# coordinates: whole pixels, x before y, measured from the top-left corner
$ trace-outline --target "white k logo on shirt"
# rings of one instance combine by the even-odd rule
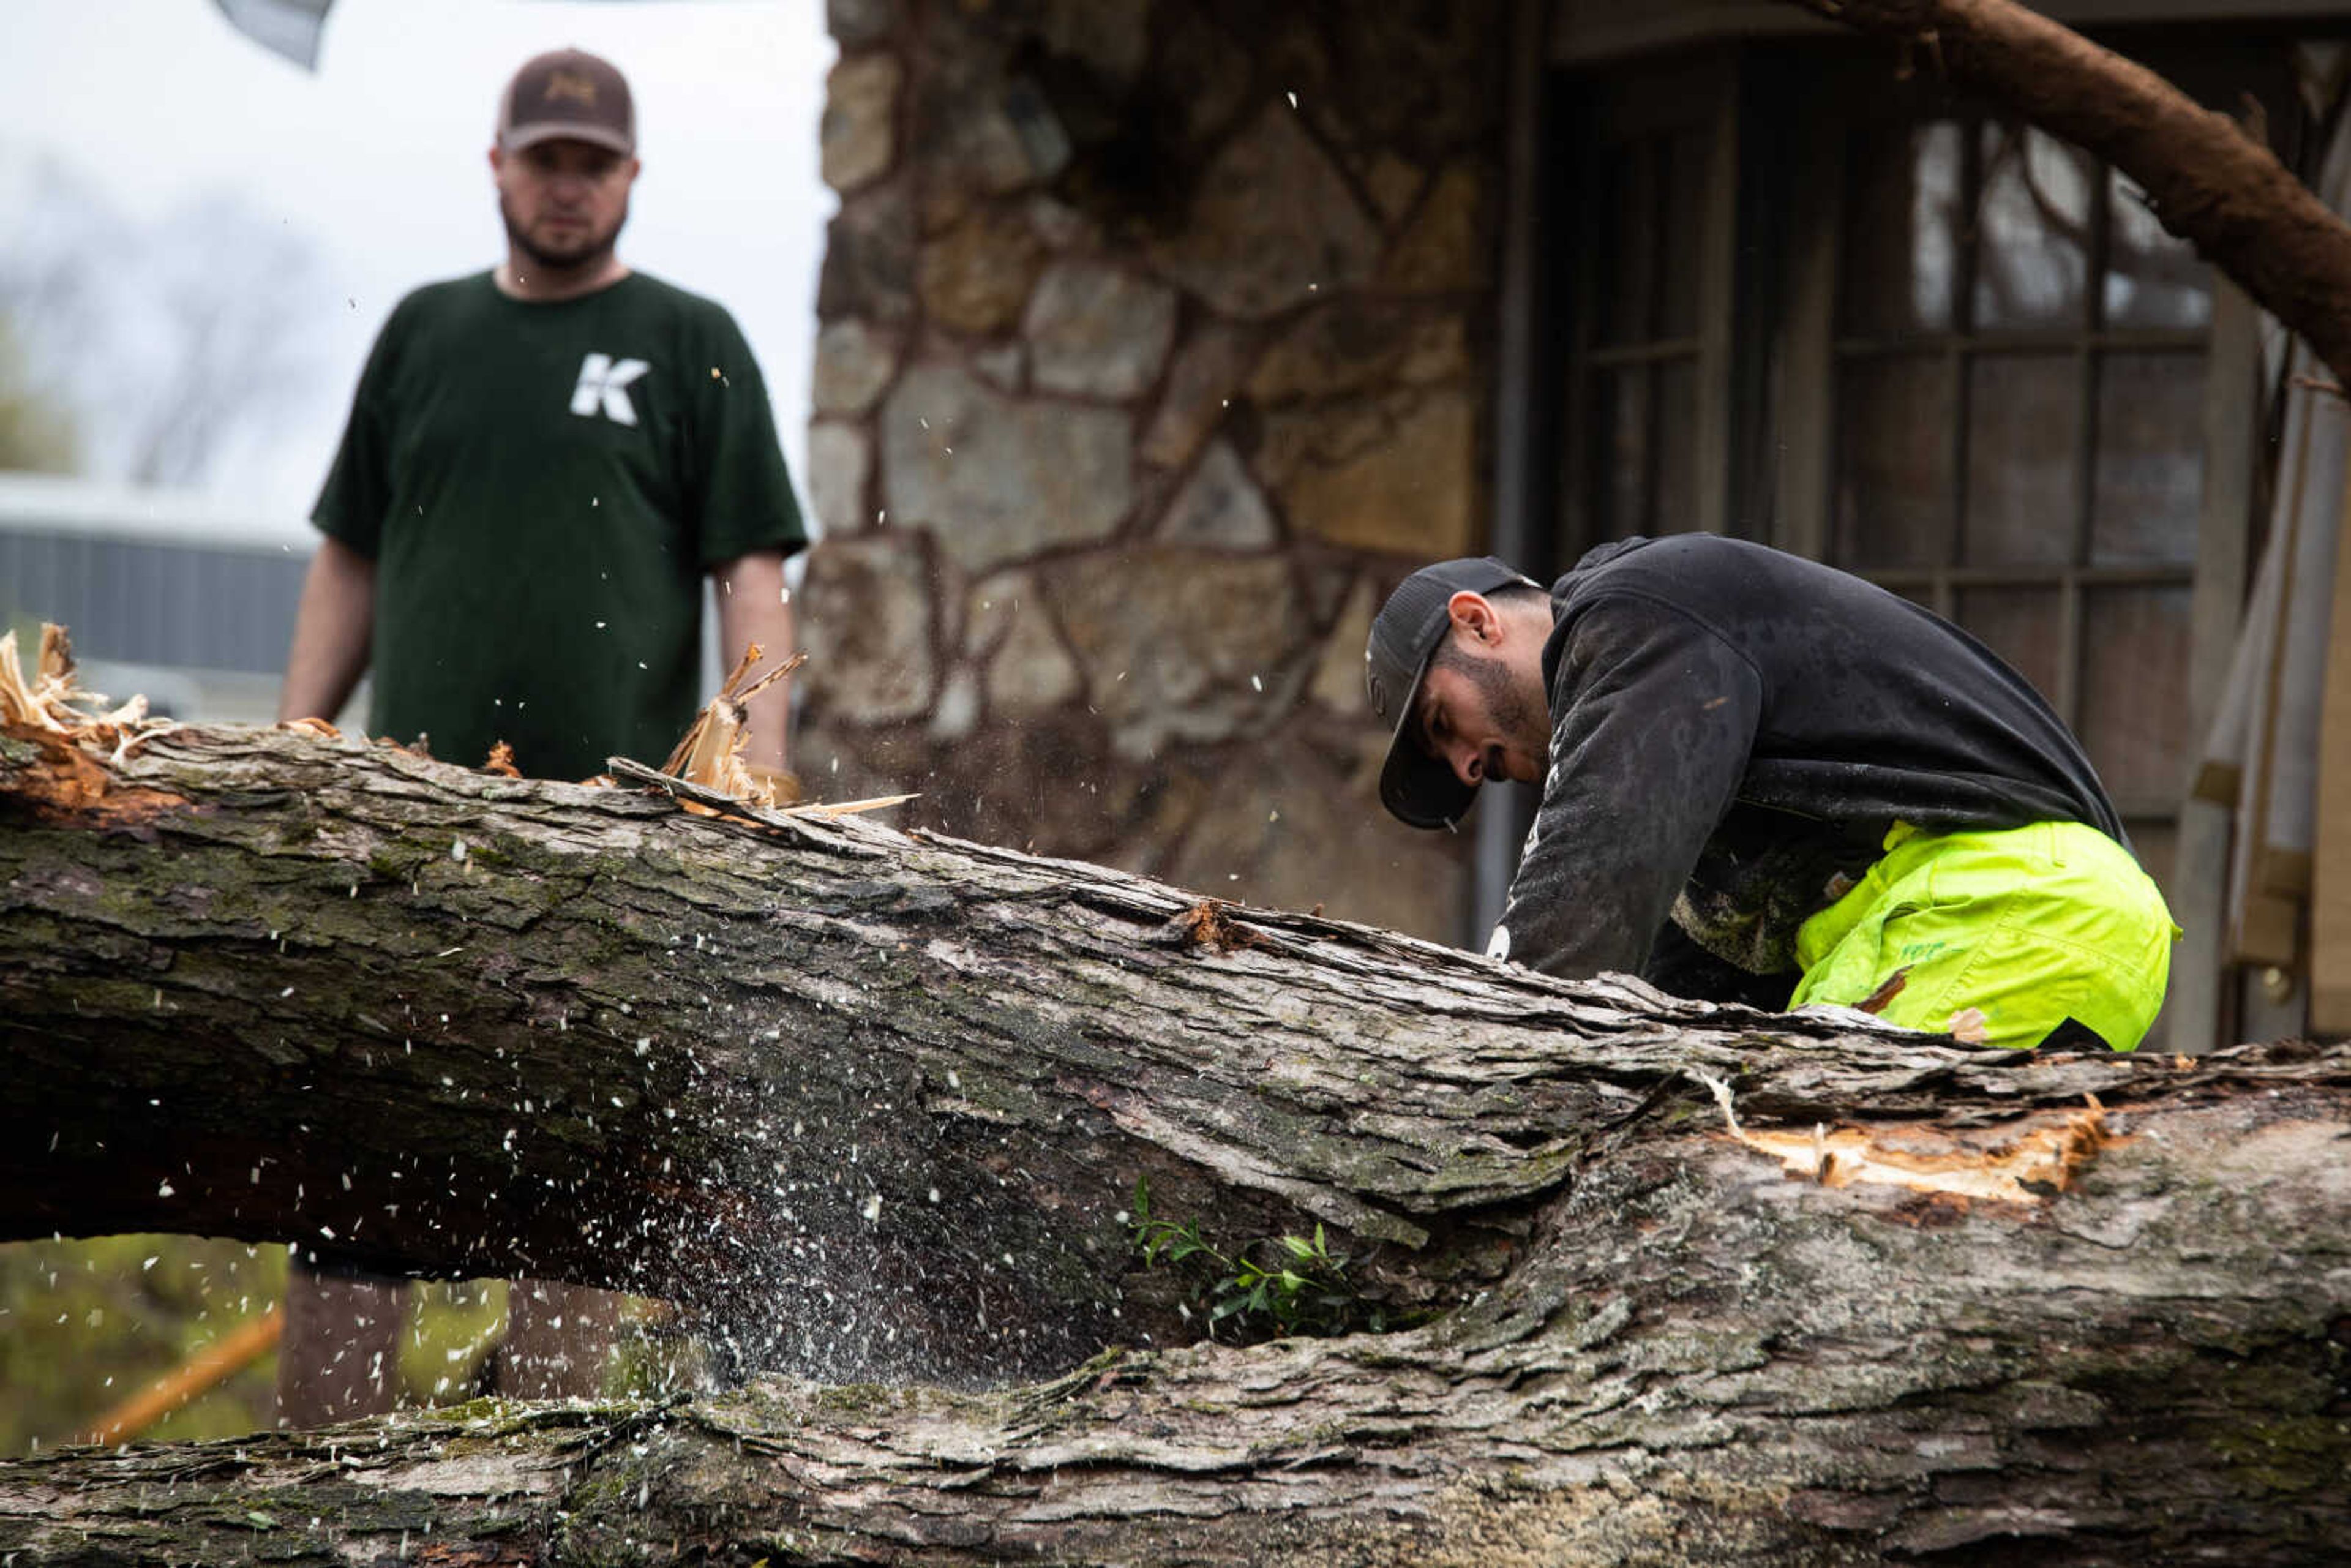
[[[636,359],[614,360],[605,353],[590,352],[584,357],[569,405],[574,415],[593,416],[599,412],[618,423],[633,427],[638,423],[633,407],[625,389],[650,369],[647,361]]]

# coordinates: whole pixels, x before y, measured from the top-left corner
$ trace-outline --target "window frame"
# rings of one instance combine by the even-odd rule
[[[2059,690],[2045,694],[2070,727],[2081,719],[2085,595],[2105,587],[2189,586],[2190,733],[2207,730],[2237,632],[2252,554],[2260,353],[2258,312],[2224,276],[2207,267],[2213,309],[2200,329],[2110,328],[2099,308],[2076,327],[2047,330],[1971,332],[1958,320],[1945,332],[1893,340],[1841,332],[1836,312],[1843,266],[1843,222],[1851,137],[1879,120],[1851,92],[1826,92],[1804,135],[1805,168],[1832,172],[1813,179],[1790,225],[1774,414],[1782,452],[1772,496],[1772,543],[1813,559],[1832,559],[1840,372],[1846,362],[1878,352],[1942,353],[1953,387],[1949,529],[1958,529],[1965,499],[1968,367],[1977,357],[2027,350],[2071,353],[2081,366],[2071,548],[2064,565],[2036,568],[1945,565],[1863,570],[1858,573],[1898,591],[1927,591],[1935,612],[1953,620],[1960,591],[2009,586],[2054,588],[2061,601]],[[2092,565],[2088,559],[2097,434],[2097,363],[2105,354],[2201,351],[2205,380],[2197,439],[2203,470],[2193,559],[2184,563]],[[2116,800],[2126,819],[2178,826],[2189,779],[2127,782]],[[2096,301],[2106,255],[2106,223],[2093,225],[2086,288]],[[1980,119],[1970,116],[1964,142],[1972,183]],[[1956,288],[1963,301],[1970,287],[1965,261]],[[1938,107],[1928,100],[1913,118],[1930,119]],[[1851,80],[1849,69],[1823,73]]]

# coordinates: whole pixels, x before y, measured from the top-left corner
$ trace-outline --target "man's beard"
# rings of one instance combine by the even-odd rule
[[[1477,690],[1491,722],[1502,734],[1506,746],[1518,745],[1541,758],[1545,749],[1543,738],[1548,727],[1548,705],[1535,706],[1517,681],[1511,665],[1503,658],[1469,653],[1449,634],[1437,648],[1430,668],[1453,668],[1465,674]]]
[[[536,244],[516,218],[509,202],[501,194],[499,204],[501,215],[511,246],[535,267],[549,273],[579,273],[592,269],[611,256],[629,215],[626,198],[610,228],[601,233],[589,232],[579,242],[560,249],[549,249]]]

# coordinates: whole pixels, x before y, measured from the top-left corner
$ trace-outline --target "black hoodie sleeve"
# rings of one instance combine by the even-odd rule
[[[1565,628],[1550,698],[1552,727],[1541,802],[1489,952],[1563,977],[1589,977],[1604,969],[1638,973],[1713,830],[1734,800],[1754,745],[1764,693],[1755,666],[1714,632],[1679,610],[1635,594],[1613,594],[1583,607]]]

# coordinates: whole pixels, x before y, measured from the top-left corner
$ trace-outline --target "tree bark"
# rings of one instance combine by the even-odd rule
[[[2142,188],[2155,216],[2305,341],[2344,386],[2351,378],[2351,225],[2332,212],[2256,138],[2225,115],[2205,110],[2152,72],[2011,0],[1789,0],[1827,19],[1906,46],[1905,68],[1936,71],[1982,92],[2027,120],[2106,160]]]
[[[853,821],[693,816],[659,793],[509,780],[302,731],[216,730],[150,740],[117,767],[54,737],[0,738],[0,1234],[167,1228],[323,1243],[381,1268],[549,1275],[674,1294],[726,1316],[750,1363],[794,1374],[660,1408],[478,1407],[230,1444],[85,1451],[0,1465],[0,1553],[19,1562],[655,1560],[1336,1562],[2315,1561],[2351,1547],[2351,1051],[2293,1044],[2187,1060],[1986,1054],[1844,1015],[1786,1017],[1670,1000],[1625,979],[1574,986],[1344,922],[1219,905],[1140,878]],[[1409,1328],[1238,1347],[1195,1343],[1210,1281],[1139,1263],[1129,1223],[1139,1177],[1154,1208],[1224,1247],[1325,1225],[1358,1292]]]

